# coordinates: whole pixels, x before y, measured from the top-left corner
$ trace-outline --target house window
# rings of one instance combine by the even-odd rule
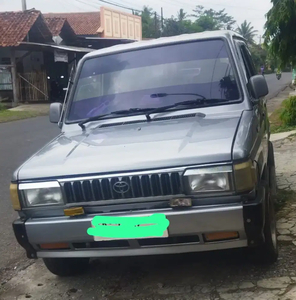
[[[0,67],[0,90],[11,90],[13,89],[12,84],[12,78],[10,70],[8,68]]]

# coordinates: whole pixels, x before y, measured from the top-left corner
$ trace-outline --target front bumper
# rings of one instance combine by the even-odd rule
[[[24,222],[20,220],[15,221],[13,225],[15,234],[19,243],[27,252],[29,258],[93,257],[105,257],[151,255],[196,252],[255,246],[262,241],[263,216],[262,201],[258,201],[249,205],[242,204],[224,205],[220,205],[205,207],[194,207],[184,210],[162,209],[146,211],[136,211],[138,213],[104,214],[110,216],[147,216],[156,213],[160,213],[165,214],[170,223],[168,230],[169,234],[169,238],[148,239],[139,239],[105,242],[95,242],[93,237],[87,234],[87,230],[91,225],[91,221],[95,215],[90,215],[72,218],[68,217],[42,218],[31,218]],[[204,234],[216,232],[228,232],[230,231],[236,231],[240,234],[238,239],[215,242],[206,242],[204,238]],[[69,249],[61,250],[43,250],[38,246],[45,243],[69,243]]]

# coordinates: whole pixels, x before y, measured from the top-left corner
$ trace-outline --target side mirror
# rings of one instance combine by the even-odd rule
[[[267,83],[265,77],[262,75],[256,75],[250,78],[250,85],[253,95],[256,98],[254,99],[259,99],[268,95],[269,93],[269,91]]]
[[[50,106],[49,118],[51,123],[58,123],[60,119],[62,111],[62,104],[60,103],[52,103]]]

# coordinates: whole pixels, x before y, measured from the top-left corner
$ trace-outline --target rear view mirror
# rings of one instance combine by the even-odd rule
[[[250,78],[250,85],[252,92],[253,95],[255,99],[259,99],[268,95],[269,93],[269,91],[267,83],[265,77],[261,75],[256,75]]]
[[[51,123],[58,123],[60,119],[62,111],[62,104],[60,103],[52,103],[50,106],[49,118]]]

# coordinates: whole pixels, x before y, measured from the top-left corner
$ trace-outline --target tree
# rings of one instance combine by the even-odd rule
[[[187,20],[187,13],[182,9],[180,9],[177,14],[177,18],[176,19],[173,15],[171,18],[167,19],[164,21],[164,25],[163,36],[171,36],[183,34],[190,33],[200,32],[203,31],[203,28],[194,23],[190,20]]]
[[[249,46],[256,69],[259,70],[262,65],[265,65],[267,61],[268,53],[261,45],[258,45],[254,43]]]
[[[149,6],[144,6],[141,14],[136,14],[141,16],[142,18],[142,34],[144,38],[155,38],[160,37],[161,29],[161,21],[159,17],[153,10],[154,9],[147,7]]]
[[[296,30],[295,32],[296,24],[296,4],[294,0],[271,0],[273,5],[267,14],[267,20],[265,26],[264,42],[266,46],[268,46],[272,55],[278,58],[280,67],[282,68],[291,63],[294,67],[296,64]]]
[[[182,21],[186,20],[187,16],[187,13],[182,9],[181,8],[177,14],[177,20],[180,22],[184,22]]]
[[[218,11],[212,10],[214,9],[205,10],[204,7],[199,5],[193,10],[194,14],[191,16],[196,18],[196,24],[201,27],[205,30],[219,30],[224,29],[231,30],[233,25],[235,22],[234,18],[225,13],[225,9]]]
[[[245,20],[236,30],[238,33],[244,37],[249,45],[255,44],[254,43],[254,37],[256,36],[257,30],[254,30],[254,27],[250,25],[252,24],[250,23],[249,23]]]

